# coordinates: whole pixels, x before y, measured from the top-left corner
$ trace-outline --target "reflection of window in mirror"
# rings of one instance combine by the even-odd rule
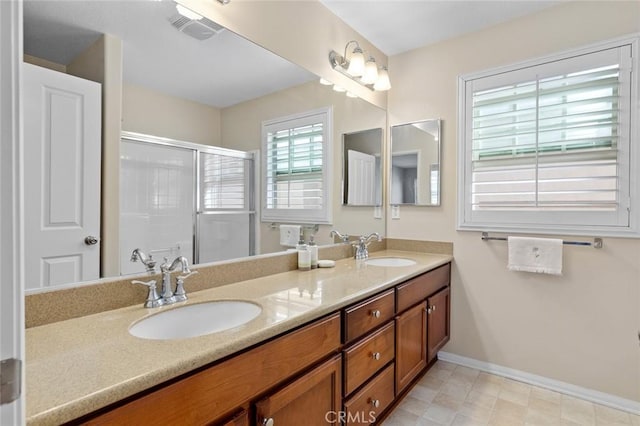
[[[300,223],[331,223],[331,201],[330,190],[331,186],[328,166],[330,157],[332,128],[331,123],[332,107],[321,109],[263,122],[262,128],[263,140],[263,168],[262,221],[280,221]]]

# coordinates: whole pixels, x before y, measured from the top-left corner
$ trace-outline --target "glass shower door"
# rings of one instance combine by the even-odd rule
[[[130,261],[131,252],[136,248],[152,254],[159,264],[165,256],[172,259],[178,256],[185,256],[191,265],[194,260],[194,220],[196,176],[195,150],[180,147],[142,142],[123,138],[121,145],[120,220],[120,262],[121,274],[144,273],[144,265]]]
[[[198,236],[197,241],[197,263],[204,263],[254,255],[254,235],[255,217],[253,187],[253,157],[248,153],[227,152],[221,150],[217,152],[199,152],[199,205],[197,217]]]

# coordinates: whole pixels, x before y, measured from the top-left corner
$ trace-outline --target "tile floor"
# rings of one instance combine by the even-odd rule
[[[534,426],[615,426],[640,426],[640,416],[638,416],[516,381],[454,364],[438,361],[416,385],[384,422],[384,426],[434,425],[469,426],[515,426],[519,425]]]

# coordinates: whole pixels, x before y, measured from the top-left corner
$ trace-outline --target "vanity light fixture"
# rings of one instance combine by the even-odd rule
[[[353,40],[345,44],[344,54],[342,55],[332,50],[329,54],[329,60],[332,67],[335,70],[373,91],[385,91],[391,88],[387,67],[378,68],[375,59],[370,55],[366,63],[364,53],[357,41]],[[357,46],[351,50],[348,47],[353,43]],[[350,51],[350,55],[347,59],[347,51]]]

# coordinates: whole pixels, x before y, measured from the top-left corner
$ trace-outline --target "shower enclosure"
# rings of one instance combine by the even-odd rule
[[[120,255],[121,275],[143,272],[141,265],[130,261],[131,253],[136,247],[150,253],[159,261],[164,257],[185,256],[191,264],[211,262],[255,254],[254,155],[250,153],[127,132],[123,132],[121,140],[120,169]]]

